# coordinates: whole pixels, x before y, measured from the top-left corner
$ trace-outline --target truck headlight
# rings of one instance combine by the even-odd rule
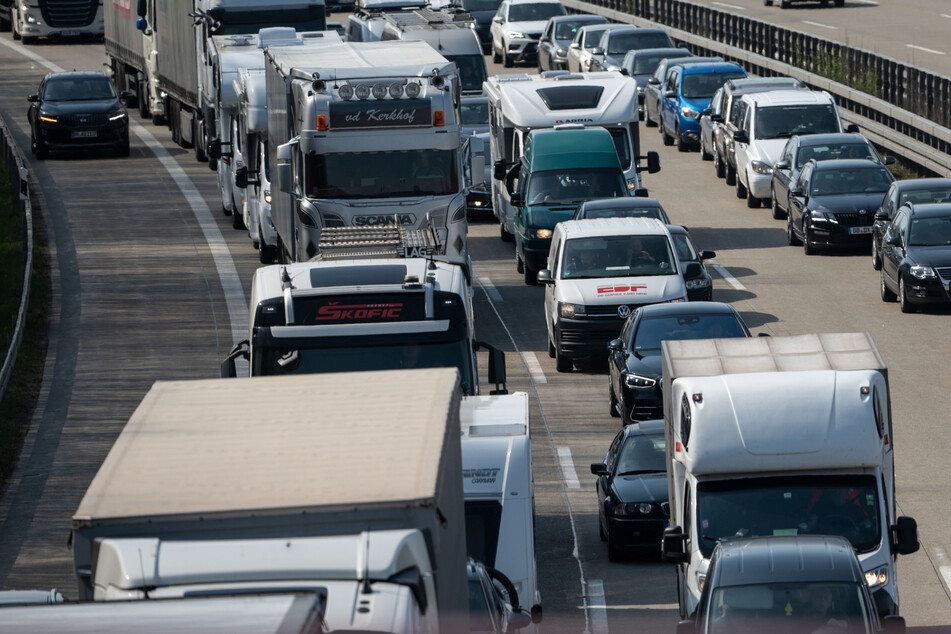
[[[750,164],[751,169],[758,174],[762,174],[767,175],[772,173],[772,167],[768,164],[761,161],[753,160]]]
[[[888,579],[888,566],[884,566],[877,569],[865,572],[865,577],[867,584],[870,588],[882,585],[886,583]]]
[[[571,318],[585,315],[585,306],[580,304],[576,304],[563,302],[559,302],[558,305],[559,313],[562,318]]]
[[[687,106],[680,107],[680,113],[684,118],[689,119],[698,119],[700,115],[700,112],[691,107]]]
[[[910,266],[910,274],[915,278],[921,280],[936,278],[936,275],[932,267],[917,265]]]
[[[638,186],[637,178],[631,178],[626,180],[627,186],[629,191],[631,191],[635,190]]]
[[[271,202],[271,194],[270,190],[265,190],[264,193],[264,202],[268,204],[272,203]]]
[[[629,373],[624,376],[624,382],[627,387],[632,388],[640,388],[653,387],[658,381],[654,378],[631,373]]]

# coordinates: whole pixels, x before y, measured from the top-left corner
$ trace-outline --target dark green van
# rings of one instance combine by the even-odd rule
[[[549,129],[533,130],[527,136],[518,172],[511,172],[513,178],[509,180],[512,204],[515,209],[515,226],[516,260],[518,272],[524,274],[525,282],[531,285],[537,284],[537,272],[546,267],[553,229],[558,222],[571,219],[580,203],[590,199],[625,197],[629,195],[624,175],[611,134],[604,128],[569,125]]]

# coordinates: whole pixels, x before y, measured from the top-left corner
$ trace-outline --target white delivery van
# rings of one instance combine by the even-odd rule
[[[892,430],[887,369],[868,333],[836,333],[742,339],[715,339],[662,342],[664,410],[671,525],[664,532],[662,551],[666,560],[676,563],[681,616],[694,612],[705,582],[712,553],[717,543],[735,538],[790,535],[839,535],[851,541],[880,615],[899,614],[896,555],[915,552],[919,546],[915,519],[897,516]]]
[[[574,359],[605,356],[608,342],[618,337],[623,323],[635,308],[641,305],[673,301],[686,301],[685,277],[689,279],[701,275],[696,261],[681,267],[666,226],[654,218],[600,218],[565,221],[556,225],[548,258],[549,268],[539,272],[538,281],[545,284],[545,312],[550,356],[555,358],[558,372],[570,372]]]

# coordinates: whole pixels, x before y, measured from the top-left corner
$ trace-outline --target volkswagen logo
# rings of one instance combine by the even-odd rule
[[[631,308],[627,305],[620,305],[617,310],[618,317],[624,318],[628,317],[631,313]]]

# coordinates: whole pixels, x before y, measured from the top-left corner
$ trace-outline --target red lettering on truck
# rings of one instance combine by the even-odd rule
[[[332,302],[319,308],[314,318],[314,322],[329,321],[338,321],[395,320],[400,318],[403,303],[369,304],[340,304],[336,302]]]

